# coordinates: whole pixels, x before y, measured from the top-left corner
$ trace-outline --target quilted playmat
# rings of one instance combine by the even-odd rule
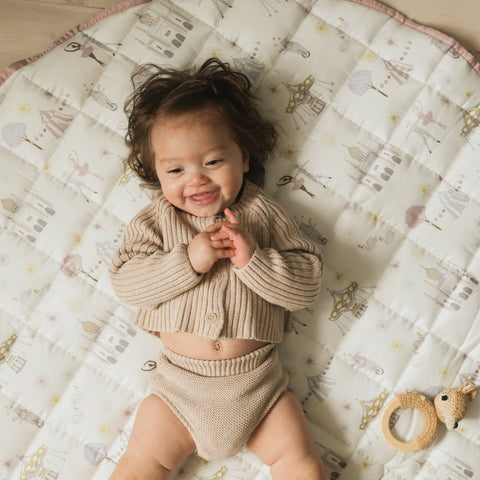
[[[480,400],[475,399],[458,429],[449,431],[442,425],[431,447],[415,452],[398,452],[383,440],[380,425],[382,409],[398,392],[417,391],[431,399],[441,389],[480,379],[480,66],[455,40],[415,23],[376,2],[363,0],[156,0],[149,2],[128,0],[67,33],[46,54],[16,64],[2,73],[0,91],[0,472],[0,480],[107,479],[126,446],[138,404],[145,397],[162,343],[129,323],[135,311],[117,301],[106,272],[130,218],[153,198],[126,166],[124,100],[131,91],[130,74],[138,64],[151,62],[183,69],[217,55],[251,77],[264,114],[279,123],[280,139],[276,153],[267,167],[267,191],[291,212],[304,234],[320,246],[327,264],[321,297],[314,306],[295,314],[294,328],[280,348],[292,389],[301,401],[331,479],[480,479]],[[211,463],[192,456],[171,478],[186,480],[267,480],[268,468],[246,449],[233,458]],[[397,416],[399,433],[414,436],[422,420],[408,409]]]

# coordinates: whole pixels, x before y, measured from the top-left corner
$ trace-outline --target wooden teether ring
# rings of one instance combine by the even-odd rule
[[[409,392],[399,394],[385,406],[381,425],[383,434],[387,442],[395,448],[404,451],[416,451],[428,447],[433,441],[439,428],[439,423],[433,403],[421,394],[416,392]],[[403,442],[393,436],[390,427],[390,418],[394,411],[399,409],[412,408],[418,409],[422,414],[424,418],[424,426],[422,432],[411,441],[407,442]]]

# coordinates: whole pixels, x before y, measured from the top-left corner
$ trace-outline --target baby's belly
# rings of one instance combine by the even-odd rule
[[[179,332],[174,333],[161,333],[160,337],[165,347],[174,352],[181,355],[204,360],[213,360],[235,358],[245,355],[267,344],[268,343],[255,340],[221,338],[214,340],[204,338],[194,334]]]

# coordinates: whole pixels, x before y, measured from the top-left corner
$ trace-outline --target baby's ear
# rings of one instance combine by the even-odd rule
[[[242,149],[242,153],[243,169],[243,173],[244,173],[248,172],[250,168],[249,164],[250,158],[250,154],[248,150],[244,149]]]

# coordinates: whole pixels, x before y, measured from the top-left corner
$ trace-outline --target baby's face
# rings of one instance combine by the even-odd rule
[[[205,115],[189,113],[157,121],[152,128],[151,143],[155,161],[155,168],[165,198],[176,207],[193,215],[201,217],[213,216],[220,213],[235,202],[242,185],[244,172],[248,171],[249,159],[248,153],[244,152],[235,141],[229,127],[223,122],[209,122]]]

